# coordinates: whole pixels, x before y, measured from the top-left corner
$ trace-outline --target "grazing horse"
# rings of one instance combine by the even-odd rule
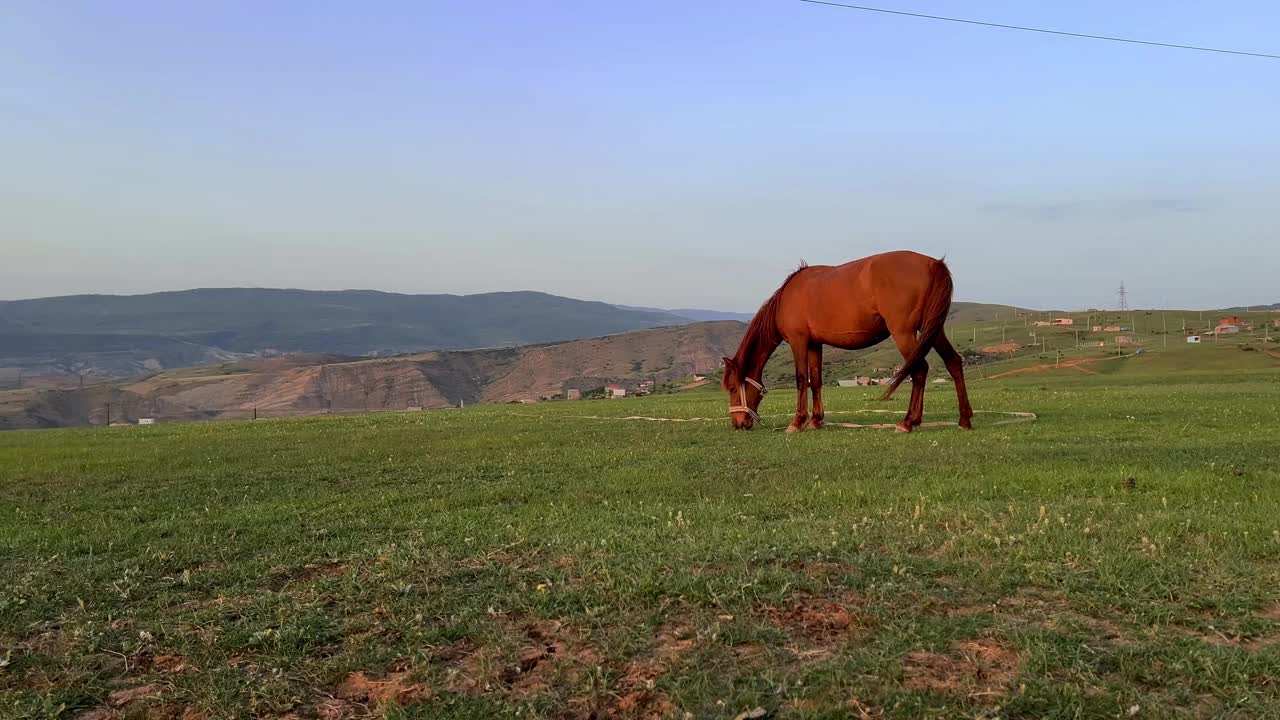
[[[757,410],[765,392],[762,376],[766,362],[784,339],[793,352],[798,397],[795,416],[786,431],[822,428],[824,413],[821,391],[822,353],[823,344],[848,349],[865,349],[891,336],[905,360],[881,399],[888,399],[908,376],[912,378],[912,394],[906,417],[896,426],[899,432],[909,432],[922,422],[928,351],[936,349],[953,379],[959,403],[959,427],[970,430],[973,412],[967,397],[962,360],[942,330],[952,302],[953,280],[944,261],[906,250],[879,254],[837,266],[799,266],[761,307],[749,325],[734,358],[724,358],[723,387],[729,396],[731,418],[735,429],[750,429],[759,418]],[[813,414],[809,414],[806,389],[813,390]]]

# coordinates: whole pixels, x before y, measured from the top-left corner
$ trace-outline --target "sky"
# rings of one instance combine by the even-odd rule
[[[13,0],[0,7],[0,299],[87,293],[136,293],[196,287],[261,286],[458,294],[524,289],[632,305],[751,310],[801,261],[833,265],[894,248],[948,257],[960,299],[1062,309],[1113,306],[1122,280],[1134,306],[1195,308],[1280,302],[1280,61],[1031,34],[858,12],[788,0],[305,2],[209,2]],[[1280,5],[1269,0],[1031,3],[1024,0],[880,0],[881,7],[999,22],[1280,54]]]

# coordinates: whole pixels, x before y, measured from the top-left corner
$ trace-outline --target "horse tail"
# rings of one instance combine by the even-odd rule
[[[931,269],[929,285],[926,292],[917,346],[910,356],[904,359],[904,364],[882,396],[881,400],[888,400],[914,369],[929,353],[942,330],[950,311],[954,286],[951,274],[943,260],[937,260]]]

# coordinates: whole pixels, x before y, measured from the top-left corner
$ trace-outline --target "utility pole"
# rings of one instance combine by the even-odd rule
[[[1079,330],[1075,328],[1074,332],[1075,336],[1075,346],[1078,350],[1080,346],[1079,341]]]
[[[1167,324],[1167,318],[1166,314],[1162,313],[1162,321],[1164,333],[1164,341],[1163,346],[1167,348],[1168,340],[1167,342],[1168,337]]]
[[[1128,310],[1127,292],[1123,280],[1117,292],[1119,299],[1119,310],[1123,312]]]

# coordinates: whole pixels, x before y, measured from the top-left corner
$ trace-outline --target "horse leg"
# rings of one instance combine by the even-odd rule
[[[813,412],[808,425],[810,429],[821,429],[824,425],[824,410],[821,392],[822,388],[822,344],[815,344],[808,347],[807,358],[808,378],[813,397]]]
[[[897,432],[911,432],[913,428],[921,424],[923,415],[923,396],[927,379],[928,363],[922,359],[915,367],[911,368],[912,392],[906,417],[897,426]],[[918,342],[914,331],[894,331],[890,333],[904,359],[914,351]]]
[[[796,342],[791,345],[795,367],[795,372],[797,392],[797,404],[795,417],[787,428],[786,432],[797,432],[802,430],[808,417],[808,399],[807,346],[807,337],[804,342]]]
[[[934,348],[943,359],[947,369],[955,384],[959,408],[959,428],[967,430],[972,429],[972,421],[973,411],[968,398],[963,369],[963,360],[944,333],[939,333],[935,342]]]

